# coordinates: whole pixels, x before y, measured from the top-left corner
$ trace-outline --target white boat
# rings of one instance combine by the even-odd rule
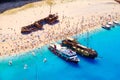
[[[113,22],[108,22],[107,24],[109,25],[113,25]]]
[[[107,24],[108,25],[102,25],[102,28],[109,30],[111,29],[111,26]]]
[[[113,21],[114,24],[120,25],[120,23],[117,21]]]
[[[107,25],[111,25],[109,26],[114,27],[114,23],[112,22],[108,22]]]
[[[72,51],[72,50],[65,47],[60,46],[62,45],[56,44],[50,44],[49,47],[50,52],[51,51],[58,56],[66,60],[67,61],[78,63],[80,61],[78,57],[77,56],[76,52]]]

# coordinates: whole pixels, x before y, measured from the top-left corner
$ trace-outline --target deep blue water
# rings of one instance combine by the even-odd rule
[[[52,53],[47,49],[47,46],[45,46],[40,49],[37,49],[33,51],[36,53],[36,56],[33,56],[30,51],[26,54],[12,57],[10,57],[6,59],[0,59],[0,80],[120,80],[119,78],[120,74],[119,68],[120,68],[120,26],[116,26],[116,27],[108,31],[108,30],[101,29],[98,31],[96,31],[96,30],[89,34],[89,39],[86,39],[86,34],[74,36],[81,44],[86,45],[91,48],[95,49],[98,53],[99,57],[94,60],[85,58],[78,55],[81,61],[77,64],[70,63],[63,60]],[[13,62],[12,66],[9,66],[8,63],[9,60],[12,60]],[[24,69],[24,64],[26,64],[28,65],[28,69]],[[42,59],[47,58],[47,62],[44,63]]]

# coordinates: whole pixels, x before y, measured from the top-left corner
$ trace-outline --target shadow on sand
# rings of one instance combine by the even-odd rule
[[[8,3],[7,0],[3,1],[5,0],[0,0],[0,13],[2,13],[7,10],[15,8],[20,7],[26,4],[39,1],[43,1],[41,0],[8,0]]]

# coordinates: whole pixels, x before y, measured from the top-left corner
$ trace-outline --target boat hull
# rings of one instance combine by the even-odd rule
[[[118,22],[112,22],[116,25],[120,25],[120,23]]]
[[[103,26],[101,27],[107,30],[110,30],[111,28],[110,27]]]
[[[67,44],[66,42],[62,41],[62,46],[64,46],[74,51],[78,54],[85,57],[93,59],[97,57],[98,56],[97,53],[95,51],[96,54],[86,53],[85,50],[84,50],[80,48],[75,46],[77,48],[73,48],[75,47],[71,44]],[[66,44],[65,45],[65,43],[66,43]],[[78,51],[78,49],[79,49],[79,50]]]
[[[72,60],[63,56],[56,51],[56,50],[49,47],[48,49],[53,53],[59,57],[65,60],[66,61],[73,62],[74,63],[78,63],[80,61],[75,60],[77,61],[73,60]]]

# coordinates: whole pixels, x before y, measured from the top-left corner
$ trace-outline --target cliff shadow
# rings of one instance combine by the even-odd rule
[[[23,6],[23,5],[35,2],[41,1],[43,0],[0,0],[0,13],[4,13],[3,12],[8,10],[11,9]]]

